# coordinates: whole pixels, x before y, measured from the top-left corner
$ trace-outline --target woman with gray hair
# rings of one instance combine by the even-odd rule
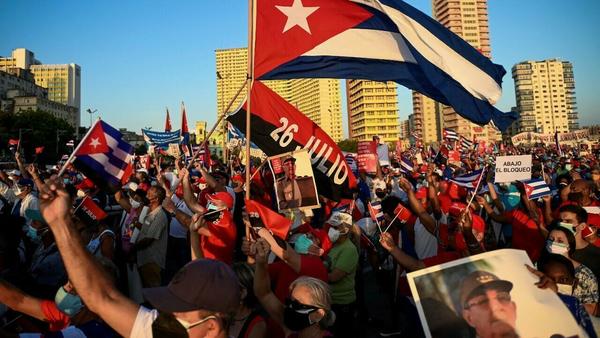
[[[329,286],[322,281],[311,277],[300,277],[291,284],[289,295],[284,305],[279,301],[271,289],[267,267],[267,257],[270,251],[270,247],[267,241],[261,238],[252,244],[251,251],[255,256],[256,268],[254,282],[254,292],[259,301],[272,318],[284,328],[286,337],[310,338],[330,336],[326,329],[335,323],[335,315],[331,309],[331,298]]]

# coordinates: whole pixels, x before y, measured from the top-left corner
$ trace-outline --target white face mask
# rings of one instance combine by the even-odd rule
[[[332,243],[335,243],[339,238],[341,233],[340,232],[340,231],[332,227],[330,227],[328,232],[328,236]]]
[[[563,284],[557,283],[558,293],[571,296],[573,293],[573,285]]]
[[[140,207],[141,203],[131,198],[130,199],[130,203],[133,208],[137,208]]]
[[[207,185],[208,184],[203,184],[201,183],[198,185],[200,190],[202,190],[206,189]]]
[[[560,243],[547,240],[546,245],[546,247],[547,251],[553,254],[557,254],[565,256],[568,256],[569,248],[569,246],[565,244]]]
[[[85,197],[86,193],[82,190],[77,190],[77,196],[78,198],[82,198]]]

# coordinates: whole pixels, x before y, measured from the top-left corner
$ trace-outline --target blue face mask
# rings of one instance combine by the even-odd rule
[[[71,180],[68,178],[63,178],[63,182],[66,186],[67,185],[71,183]]]
[[[64,313],[71,317],[75,315],[80,312],[84,305],[81,301],[80,297],[69,293],[64,290],[64,287],[61,287],[57,292],[55,298],[55,302],[59,310]]]
[[[312,240],[308,238],[306,234],[301,234],[296,240],[294,244],[294,248],[297,253],[302,254],[307,254],[309,249],[312,244],[313,246],[313,242]]]
[[[26,235],[33,243],[37,243],[36,244],[41,242],[41,238],[39,234],[38,236],[38,230],[30,225],[29,224]]]

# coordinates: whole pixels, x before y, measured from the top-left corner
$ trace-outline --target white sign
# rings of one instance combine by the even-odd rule
[[[520,156],[499,156],[496,158],[495,179],[495,183],[504,183],[509,182],[531,180],[532,156],[530,155],[522,155]]]

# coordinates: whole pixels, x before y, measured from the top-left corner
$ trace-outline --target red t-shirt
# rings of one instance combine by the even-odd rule
[[[55,302],[48,300],[42,300],[41,305],[41,309],[43,314],[45,318],[45,321],[49,323],[49,330],[53,332],[61,331],[69,326],[70,322],[70,317],[66,314],[60,311],[57,307]]]
[[[276,261],[269,265],[269,273],[270,277],[276,297],[283,303],[289,295],[289,288],[293,281],[302,276],[314,277],[328,283],[328,274],[323,262],[319,257],[311,255],[300,255],[300,270],[297,274],[289,265],[282,261]]]
[[[536,262],[539,258],[543,249],[545,240],[538,228],[538,224],[532,219],[531,219],[527,213],[519,209],[514,209],[514,210],[504,213],[504,216],[508,218],[513,228],[512,245],[513,249],[520,249],[525,250],[533,262]],[[541,212],[538,207],[537,211],[540,218],[540,222],[544,222]]]
[[[201,236],[200,243],[203,254],[205,258],[218,260],[230,265],[232,264],[237,232],[236,227],[233,221],[231,213],[228,211],[224,211],[221,219],[215,222],[207,222],[207,229],[211,232],[211,236]]]

